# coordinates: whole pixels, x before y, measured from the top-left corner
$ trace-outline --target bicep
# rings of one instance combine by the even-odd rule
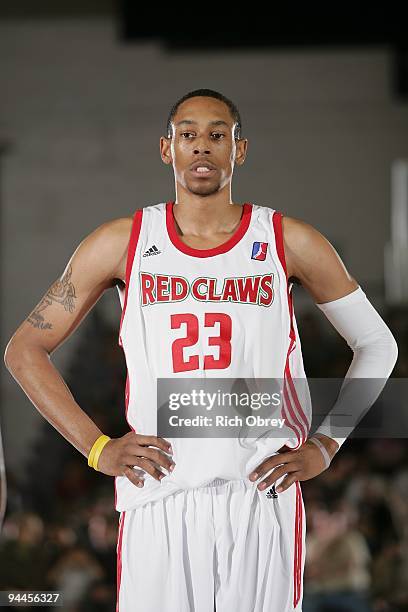
[[[291,272],[301,283],[315,302],[320,304],[335,300],[348,294],[358,288],[359,284],[348,271],[344,263],[331,243],[319,231],[309,224],[294,218],[284,217],[283,226],[285,245],[285,255],[290,267]]]
[[[106,289],[115,285],[120,264],[126,254],[125,248],[127,243],[118,229],[112,231],[112,224],[106,223],[99,227],[82,241],[69,260],[62,273],[49,287],[42,297],[16,331],[10,341],[22,345],[33,345],[41,347],[50,354],[64,342],[73,332],[102,295]]]

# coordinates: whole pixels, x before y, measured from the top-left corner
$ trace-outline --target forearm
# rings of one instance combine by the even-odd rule
[[[353,358],[340,390],[338,398],[333,407],[316,431],[330,437],[341,446],[381,393],[393,369],[397,359],[398,349],[396,342],[390,330],[380,316],[367,299],[364,292],[360,288],[344,298],[325,304],[317,305],[324,313],[353,351]]]
[[[21,342],[9,345],[5,357],[6,367],[30,400],[43,417],[82,454],[87,457],[96,439],[103,433],[81,408],[76,402],[62,377],[52,362],[48,353],[40,347],[32,346],[26,346]]]
[[[393,345],[391,339],[389,344],[380,344],[356,350],[352,361],[341,387],[338,397],[333,407],[315,432],[324,434],[337,442],[340,447],[375,402],[381,393],[387,381],[389,374],[395,362]],[[379,363],[383,363],[384,367],[381,372],[375,373],[375,366]],[[371,365],[373,369],[369,371]]]

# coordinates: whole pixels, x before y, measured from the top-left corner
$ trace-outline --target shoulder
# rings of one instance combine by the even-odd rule
[[[95,228],[79,245],[78,250],[86,253],[90,262],[95,261],[100,261],[107,274],[108,272],[110,278],[124,281],[128,246],[130,238],[134,213],[132,215],[112,219],[104,222]]]
[[[318,236],[322,236],[318,230],[310,224],[298,218],[284,215],[282,217],[282,231],[285,243],[290,247],[295,247],[297,243],[300,239],[304,243],[318,239]]]
[[[298,271],[300,260],[303,260],[318,247],[322,247],[327,242],[324,236],[313,226],[305,221],[295,217],[282,215],[282,231],[287,269],[288,273],[288,277],[295,276]]]
[[[324,303],[346,295],[358,287],[358,282],[349,272],[336,250],[326,237],[317,229],[309,223],[294,217],[282,217],[282,230],[288,279],[292,277],[294,283],[300,284],[308,291],[316,303]]]
[[[132,229],[134,222],[141,223],[143,218],[143,224],[147,223],[149,225],[156,217],[159,218],[166,212],[166,202],[160,202],[135,209],[131,215],[110,220],[99,226],[96,231],[99,235],[100,241],[106,241],[105,253],[108,248],[110,260],[116,262],[116,266],[115,271],[117,279],[125,283],[127,256]]]
[[[333,246],[325,236],[314,226],[298,218],[286,216],[282,216],[282,231],[285,251],[285,255],[292,263],[299,264],[302,262],[308,262],[312,263],[317,258],[336,255],[338,256]]]
[[[107,221],[98,226],[91,234],[95,241],[99,243],[105,242],[106,248],[114,250],[120,250],[123,248],[127,247],[131,232],[134,214],[130,216],[115,218]]]
[[[103,251],[108,257],[110,261],[116,262],[118,278],[124,281],[127,256],[128,250],[133,224],[137,214],[140,221],[146,217],[155,213],[162,214],[165,209],[165,203],[158,203],[133,210],[132,215],[112,219],[100,225],[93,233],[96,242],[104,245]]]

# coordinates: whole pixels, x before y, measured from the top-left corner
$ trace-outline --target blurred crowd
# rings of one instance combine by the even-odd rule
[[[408,612],[408,455],[406,439],[348,439],[326,472],[301,484],[306,511],[307,536],[303,612]],[[115,511],[113,479],[88,468],[86,460],[44,420],[42,433],[34,444],[23,482],[7,472],[8,498],[7,511],[0,539],[0,590],[22,589],[60,591],[64,599],[63,612],[113,612],[116,605],[116,553],[119,513]],[[117,332],[107,325],[96,307],[88,316],[73,363],[64,377],[76,400],[96,422],[101,430],[113,437],[124,435],[128,430],[124,417],[124,385],[126,372],[123,354],[117,343]],[[344,376],[352,357],[351,351],[338,335],[328,333],[318,313],[309,312],[297,317],[306,371],[308,377],[327,377]],[[393,377],[408,377],[408,318],[402,309],[381,313],[399,343],[399,358],[393,373]]]

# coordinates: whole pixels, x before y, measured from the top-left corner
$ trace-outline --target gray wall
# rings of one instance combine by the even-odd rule
[[[87,20],[4,22],[0,27],[0,137],[6,137],[13,145],[3,161],[2,351],[8,338],[63,269],[80,240],[105,220],[129,214],[138,207],[163,201],[174,196],[173,172],[160,161],[159,142],[171,104],[186,92],[202,86],[220,90],[236,102],[242,114],[245,136],[249,138],[248,160],[234,174],[233,199],[267,205],[312,223],[337,247],[349,270],[377,303],[383,279],[383,247],[389,236],[390,164],[393,159],[408,156],[408,107],[391,98],[390,61],[387,49],[289,52],[174,53],[170,55],[157,44],[122,46],[117,41],[114,24],[107,19]],[[21,474],[23,458],[41,417],[3,367],[1,377],[3,397],[2,424],[8,466]],[[105,313],[117,325],[120,315],[117,294],[112,290],[100,300]],[[78,340],[74,335],[53,357],[62,371]],[[311,306],[309,297],[300,293],[298,307]]]

